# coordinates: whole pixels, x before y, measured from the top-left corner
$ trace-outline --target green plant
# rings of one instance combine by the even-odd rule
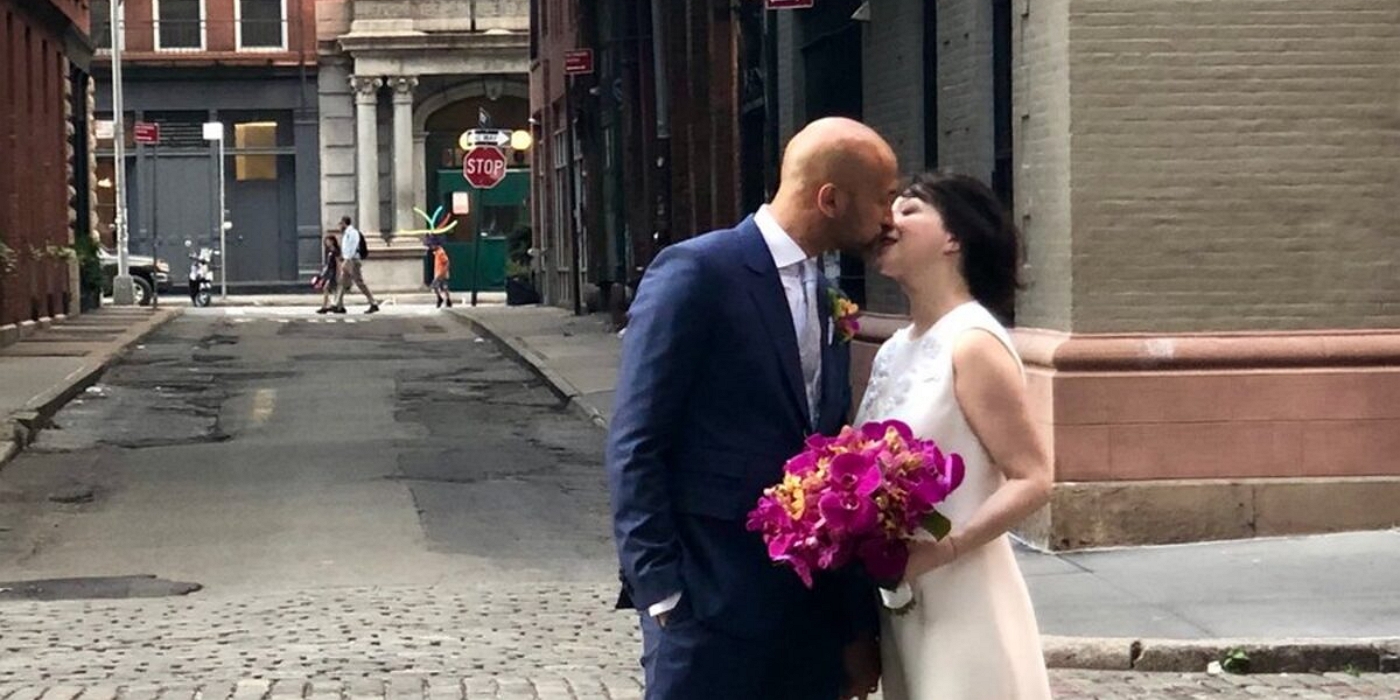
[[[76,250],[71,246],[49,245],[44,248],[44,255],[50,259],[58,261],[69,261],[76,260],[78,256]]]
[[[11,274],[18,270],[19,256],[14,249],[10,247],[2,241],[0,241],[0,274]]]
[[[530,268],[526,265],[513,258],[506,261],[506,271],[507,277],[521,279],[530,277]]]
[[[1359,677],[1362,673],[1361,669],[1354,663],[1347,663],[1342,669],[1343,672],[1354,677]]]
[[[100,298],[104,280],[104,275],[98,253],[98,244],[92,236],[79,234],[75,238],[74,250],[79,266],[80,289],[82,294]]]
[[[1225,672],[1233,674],[1245,674],[1249,672],[1250,664],[1250,660],[1247,652],[1240,648],[1235,648],[1228,651],[1221,661],[1221,667]]]

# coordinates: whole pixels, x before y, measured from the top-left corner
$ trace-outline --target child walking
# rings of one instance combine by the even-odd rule
[[[450,267],[450,260],[440,239],[434,238],[431,242],[434,264],[434,274],[430,287],[436,295],[437,303],[437,308],[441,308],[445,305],[449,308],[453,307],[449,289]]]

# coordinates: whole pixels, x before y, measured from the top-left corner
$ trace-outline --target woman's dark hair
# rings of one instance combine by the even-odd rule
[[[992,190],[976,178],[944,171],[934,171],[915,176],[902,193],[904,197],[916,198],[934,207],[939,213],[947,230],[961,244],[962,260],[961,270],[974,298],[985,307],[1008,321],[1014,315],[1015,293],[1023,286],[1020,280],[1021,250],[1020,234],[1006,209]]]

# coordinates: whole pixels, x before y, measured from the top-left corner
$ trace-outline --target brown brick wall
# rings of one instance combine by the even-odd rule
[[[1032,6],[1013,3],[1013,110],[1015,193],[1015,209],[1025,239],[1027,291],[1018,296],[1017,323],[1024,326],[1069,330],[1072,304],[1070,150],[1069,0],[1041,0]]]
[[[65,26],[55,26],[29,10],[31,3],[0,0],[0,237],[17,258],[18,268],[11,274],[0,268],[0,325],[65,313],[68,305],[69,269],[67,262],[44,255],[34,256],[53,246],[67,246],[71,241],[67,191],[68,186],[67,131],[64,100],[69,64],[63,52]]]
[[[1393,0],[1318,3],[1299,0],[1236,0],[1208,3],[1161,0],[1074,0],[1069,11],[1073,236],[1073,330],[1079,332],[1400,327],[1400,207],[1396,207],[1400,166],[1400,8]],[[1037,32],[1048,20],[1037,3],[1030,22]],[[1054,264],[1044,271],[1063,274]]]
[[[993,115],[992,8],[989,0],[940,0],[937,5],[938,69],[938,103],[939,165],[990,181],[994,165]]]
[[[870,20],[863,38],[863,119],[884,137],[895,150],[902,174],[910,175],[924,169],[924,140],[926,115],[922,107],[926,85],[923,61],[923,24],[927,10],[922,0],[890,0],[884,3],[872,3]],[[897,285],[867,266],[866,289],[867,309],[882,313],[907,313],[907,301]]]

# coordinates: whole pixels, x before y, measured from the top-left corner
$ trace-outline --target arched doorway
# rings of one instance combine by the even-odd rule
[[[460,135],[469,129],[486,128],[529,131],[528,86],[522,82],[486,79],[475,79],[435,89],[420,101],[415,112],[424,173],[422,196],[425,211],[431,213],[440,206],[452,214],[458,226],[445,236],[450,255],[472,243],[472,260],[480,256],[483,289],[497,288],[509,271],[508,260],[519,263],[528,260],[527,252],[531,244],[529,205],[529,152],[507,150],[508,168],[505,180],[492,190],[479,191],[467,184],[461,173],[464,153],[459,144]],[[469,203],[470,212],[464,213],[453,204]],[[473,237],[483,233],[478,251]]]

